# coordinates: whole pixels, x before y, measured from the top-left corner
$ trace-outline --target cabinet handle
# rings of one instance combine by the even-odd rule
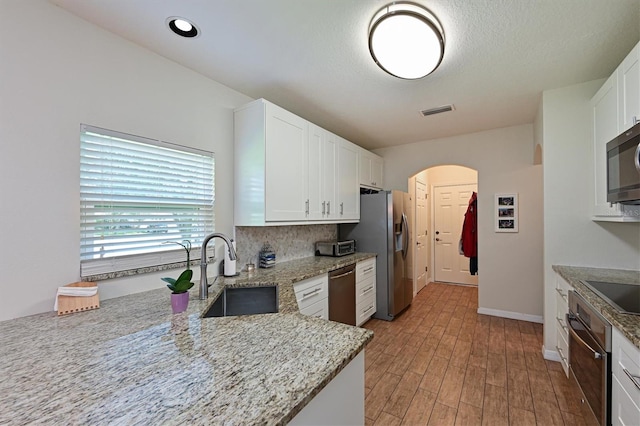
[[[309,213],[309,199],[307,199],[305,203],[305,213],[308,217]]]
[[[372,305],[366,309],[362,311],[363,313],[364,314],[365,314],[373,309],[373,305]]]
[[[632,381],[636,388],[640,390],[640,377],[632,375],[626,368],[623,368],[624,373],[628,376],[631,381]]]
[[[344,206],[342,205],[345,203],[341,202],[340,205],[340,215],[343,215]]]
[[[562,328],[565,332],[568,332],[567,326],[565,324],[563,318],[557,317],[557,321]]]
[[[563,294],[561,290],[557,288],[556,289],[557,293],[560,294],[561,297],[566,301],[568,301],[567,296],[567,294]]]
[[[368,268],[364,270],[363,269],[363,273],[366,273],[373,270],[373,266],[372,266]]]
[[[373,290],[373,286],[371,286],[362,292],[364,293],[362,294],[365,294]]]
[[[326,210],[326,202],[323,201],[322,204],[322,215],[324,216],[326,213],[325,214]]]
[[[330,215],[330,201],[327,201],[327,215]]]
[[[312,291],[307,293],[303,293],[301,300],[303,300],[314,295],[318,293],[323,289],[319,287],[320,288],[317,288]]]
[[[563,354],[563,353],[562,349],[557,346],[555,346],[562,360],[566,363],[567,363],[567,359]]]

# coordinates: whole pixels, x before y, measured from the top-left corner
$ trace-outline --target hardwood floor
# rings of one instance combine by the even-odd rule
[[[544,360],[542,356],[542,324],[507,319],[477,314],[478,299],[477,288],[436,283],[431,283],[418,294],[409,309],[392,322],[372,319],[363,326],[375,332],[374,340],[367,346],[365,356],[365,413],[367,425],[575,425],[592,424],[587,407],[580,403],[580,392],[575,384],[566,377],[559,363]]]

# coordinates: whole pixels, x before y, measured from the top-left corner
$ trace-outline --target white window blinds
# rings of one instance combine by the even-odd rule
[[[198,247],[206,235],[214,230],[214,158],[212,153],[89,126],[81,125],[80,193],[81,203],[81,277],[142,268],[176,262],[183,262],[187,259],[184,251],[174,244],[162,244],[166,241],[190,240],[194,248]],[[199,250],[193,249],[191,259],[199,259]]]

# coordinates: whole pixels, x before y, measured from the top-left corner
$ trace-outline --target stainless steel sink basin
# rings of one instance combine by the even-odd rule
[[[277,286],[261,286],[259,287],[249,287],[225,288],[223,291],[203,316],[204,318],[213,317],[232,316],[258,314],[273,313],[277,313],[279,300]]]
[[[640,315],[640,285],[634,284],[615,283],[596,281],[589,281],[583,280],[582,283],[604,299],[617,310],[622,313]]]

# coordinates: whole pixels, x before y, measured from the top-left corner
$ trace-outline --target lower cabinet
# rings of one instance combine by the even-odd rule
[[[561,363],[565,373],[568,378],[569,368],[568,335],[568,326],[566,322],[566,315],[569,311],[568,302],[568,292],[574,288],[557,274],[556,279],[556,335],[556,349],[560,358]]]
[[[300,311],[304,315],[319,317],[327,320],[329,319],[328,294],[328,274],[324,274],[294,283],[294,290]]]
[[[376,311],[376,257],[356,263],[356,325],[359,326],[368,321]]]
[[[640,425],[640,350],[635,346],[614,327],[612,331],[612,414],[611,420],[613,425]]]
[[[301,314],[325,319],[329,320],[329,295],[328,274],[324,274],[297,282],[293,286],[299,308]],[[376,257],[356,262],[356,299],[355,313],[356,317],[356,325],[359,326],[369,320],[376,311]]]
[[[365,350],[363,349],[337,376],[330,381],[328,385],[305,406],[291,421],[288,425],[365,425],[364,402],[365,398],[364,373],[364,362]]]

